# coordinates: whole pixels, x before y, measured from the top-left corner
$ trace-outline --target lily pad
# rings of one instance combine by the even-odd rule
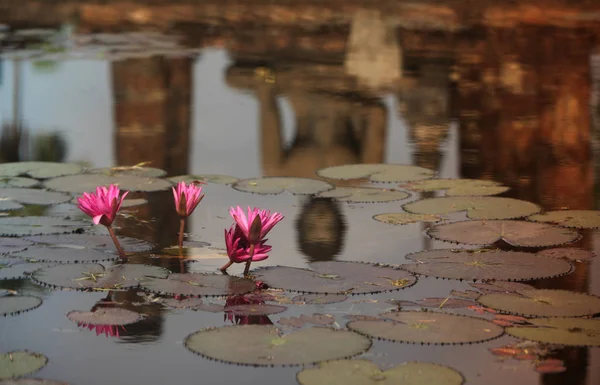
[[[567,244],[575,241],[579,239],[580,235],[575,231],[547,224],[535,223],[525,221],[503,220],[495,221],[466,221],[437,225],[428,230],[428,234],[433,238],[444,241],[476,245],[489,245],[499,241],[503,241],[513,246],[520,247],[546,247]]]
[[[112,184],[118,185],[120,189],[135,192],[150,192],[170,189],[172,185],[168,180],[127,175],[115,176],[100,174],[81,174],[55,178],[45,181],[44,186],[49,189],[62,192],[81,194],[85,192],[94,192],[97,186],[106,186]]]
[[[407,272],[393,268],[364,263],[329,261],[325,262],[314,262],[309,264],[312,270],[298,268],[278,266],[259,269],[254,272],[255,278],[264,282],[270,287],[301,292],[331,294],[359,294],[378,293],[388,291],[404,289],[416,284],[416,278]]]
[[[339,360],[319,364],[318,368],[305,369],[297,374],[297,380],[302,385],[401,385],[460,385],[464,383],[464,379],[460,373],[451,368],[437,364],[422,362],[409,362],[396,366],[384,371],[380,370],[375,364],[367,360]]]
[[[77,311],[77,310],[68,312],[66,316],[70,320],[79,324],[90,325],[125,325],[135,323],[142,319],[142,316],[138,313],[130,310],[114,307],[116,308],[99,308],[92,312]]]
[[[183,309],[198,310],[218,313],[224,311],[224,306],[212,303],[204,303],[203,299],[197,298],[186,298],[182,299],[170,298],[163,298],[161,301],[162,304],[167,307],[173,309]]]
[[[224,310],[227,313],[237,316],[267,315],[269,315],[281,313],[288,309],[287,307],[279,305],[263,304],[242,304],[240,305],[226,306]]]
[[[165,277],[170,273],[166,269],[155,266],[135,264],[129,264],[117,265],[107,269],[98,264],[67,264],[44,268],[35,271],[31,276],[34,281],[40,284],[52,287],[85,290],[118,290],[138,287],[144,280],[151,279],[150,277]]]
[[[345,301],[348,297],[345,295],[339,295],[317,294],[302,294],[304,295],[299,295],[292,298],[292,301],[296,303],[309,304],[326,304],[337,303]]]
[[[517,282],[513,282],[493,281],[495,282],[479,283],[470,283],[469,285],[473,287],[483,291],[485,293],[491,292],[512,293],[516,293],[521,290],[534,290],[536,287],[526,284]]]
[[[11,256],[24,259],[31,262],[73,263],[92,263],[104,261],[114,261],[120,258],[118,254],[110,253],[99,250],[86,248],[79,246],[68,246],[44,245],[30,247],[28,250],[12,254]]]
[[[600,228],[600,211],[594,210],[560,210],[556,211],[552,211],[530,216],[526,219],[537,222],[552,223],[565,227],[587,229],[595,229]]]
[[[112,176],[132,176],[152,178],[161,178],[167,175],[166,171],[161,169],[148,167],[126,166],[121,167],[116,167],[100,168],[91,170],[88,172],[93,173],[102,174]]]
[[[451,279],[482,281],[496,280],[507,281],[517,281],[530,280],[554,277],[567,274],[572,271],[572,265],[567,261],[556,259],[550,259],[527,252],[487,250],[472,250],[460,252],[446,249],[424,251],[407,255],[406,258],[417,263],[400,265],[401,268],[415,274]]]
[[[16,238],[0,238],[0,255],[3,255],[15,252],[26,250],[29,246],[33,245],[33,242],[28,241],[24,239]]]
[[[421,222],[425,222],[432,223],[441,221],[443,219],[441,217],[434,215],[419,214],[403,213],[384,213],[373,216],[373,219],[377,221],[393,225],[403,225],[413,223]]]
[[[464,308],[470,306],[476,305],[476,303],[470,300],[463,299],[459,299],[447,297],[433,297],[429,298],[425,298],[417,301],[418,305],[426,307],[431,307],[443,309],[452,308]]]
[[[517,326],[506,328],[506,333],[518,338],[545,343],[556,345],[600,347],[600,319],[560,318],[540,318],[528,320],[531,326]]]
[[[553,248],[544,250],[538,252],[537,255],[549,258],[561,258],[570,261],[579,262],[588,261],[595,257],[595,255],[592,251],[584,249],[578,248]]]
[[[335,189],[316,194],[317,197],[326,198],[331,198],[338,201],[353,203],[374,203],[387,202],[405,199],[411,196],[407,193],[402,191],[388,189],[364,187],[359,188],[357,187],[336,187]]]
[[[0,380],[0,385],[70,385],[65,382],[47,379],[33,378],[20,378],[18,379],[12,379]]]
[[[307,178],[285,177],[264,177],[259,178],[240,180],[234,183],[232,187],[237,190],[247,192],[263,194],[279,194],[287,191],[293,194],[310,195],[333,189],[334,186],[326,182],[320,180]]]
[[[371,342],[368,338],[347,330],[338,330],[322,327],[314,327],[293,332],[282,336],[276,327],[268,325],[237,325],[203,330],[193,333],[185,339],[185,346],[194,353],[216,360],[245,365],[267,366],[280,365],[306,365],[329,360],[348,357],[360,354],[370,348]]]
[[[210,183],[227,185],[232,184],[240,180],[235,177],[225,175],[215,174],[195,174],[193,175],[182,175],[169,178],[167,179],[176,184],[182,181],[188,184],[195,181],[201,181],[206,183]]]
[[[255,289],[255,283],[248,279],[231,276],[214,274],[189,273],[179,274],[170,274],[166,279],[158,278],[151,278],[141,283],[142,289],[155,293],[169,295],[198,296],[222,296],[249,293]]]
[[[19,203],[14,201],[7,198],[0,198],[0,212],[3,211],[8,211],[19,210],[23,208],[24,206]]]
[[[398,183],[432,178],[435,174],[434,171],[424,168],[410,165],[388,164],[352,164],[325,168],[316,171],[317,175],[325,178],[343,180],[363,178],[368,178],[374,182],[394,182]]]
[[[47,245],[52,245],[56,247],[64,247],[85,248],[96,249],[115,252],[117,251],[113,241],[108,235],[90,234],[67,234],[63,235],[47,235],[26,237],[25,239],[36,243]],[[142,252],[151,250],[154,246],[149,242],[129,237],[122,236],[118,236],[119,243],[124,250],[128,252]]]
[[[508,219],[528,216],[541,211],[541,207],[531,202],[511,198],[497,197],[441,197],[421,200],[403,205],[403,209],[408,212],[416,214],[439,215],[467,211],[467,217],[473,219]]]
[[[417,181],[400,186],[409,190],[420,192],[443,190],[446,190],[446,196],[487,196],[496,195],[508,191],[510,188],[494,181],[469,179],[427,179],[429,180]]]
[[[386,320],[370,321],[352,321],[346,326],[350,329],[371,337],[398,342],[429,344],[461,344],[482,342],[499,337],[503,334],[503,328],[485,319],[431,311],[424,312],[418,311],[401,311],[380,314]]]
[[[26,263],[19,259],[12,259],[8,260],[4,259],[5,260],[0,260],[0,280],[8,280],[21,279],[32,273],[34,271],[41,268],[46,267],[53,266],[49,264],[39,263]]]
[[[42,299],[34,296],[10,295],[12,296],[4,296],[0,297],[0,315],[4,316],[9,315],[17,314],[31,310],[32,310],[38,307],[42,304]]]
[[[526,316],[537,317],[572,317],[592,315],[600,312],[600,297],[595,296],[588,294],[563,290],[548,290],[550,289],[538,290],[521,290],[516,293],[491,293],[480,296],[477,300],[481,305],[503,312]]]
[[[68,175],[78,174],[82,172],[82,167],[78,164],[47,162],[15,162],[0,164],[0,176],[7,176],[11,177],[16,176],[28,176],[37,179],[45,179]]]
[[[35,179],[23,177],[0,177],[0,188],[14,187],[17,188],[29,188],[36,187],[40,185],[39,181]]]
[[[0,188],[0,201],[7,200],[12,200],[12,201],[24,204],[45,205],[58,204],[67,202],[71,200],[71,196],[66,194],[38,189],[20,188]]]
[[[48,363],[48,358],[42,354],[25,351],[14,351],[0,355],[0,379],[8,379],[21,377],[38,371],[44,367]]]
[[[8,217],[0,218],[0,236],[11,237],[15,237],[31,235],[71,233],[89,228],[89,224],[85,222],[54,217],[34,216],[26,217]]]

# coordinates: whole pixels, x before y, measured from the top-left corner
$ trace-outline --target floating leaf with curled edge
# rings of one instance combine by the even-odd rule
[[[32,310],[38,307],[42,304],[42,299],[34,296],[22,295],[8,295],[0,297],[0,316],[13,315]]]
[[[376,203],[387,202],[406,199],[410,196],[408,193],[401,191],[388,189],[365,187],[337,187],[334,189],[316,194],[317,197],[326,198],[330,198],[339,201],[351,203]]]
[[[169,178],[167,179],[174,183],[178,183],[182,181],[188,184],[196,181],[200,181],[206,183],[210,183],[228,185],[232,184],[238,181],[240,179],[235,177],[231,176],[216,174],[196,174],[192,175],[182,175]]]
[[[402,206],[406,212],[417,214],[440,215],[466,211],[469,219],[509,219],[523,217],[540,212],[542,207],[527,201],[510,198],[487,196],[482,197],[442,197],[420,200],[408,203]]]
[[[494,181],[487,180],[465,179],[429,179],[427,180],[417,181],[401,185],[400,187],[413,191],[422,192],[442,190],[446,190],[446,196],[487,196],[496,195],[508,191],[510,188]]]
[[[506,333],[515,337],[527,340],[556,345],[577,346],[600,347],[600,319],[563,318],[562,316],[557,318],[545,318],[529,319],[529,325],[523,326],[515,326],[506,328]]]
[[[43,235],[26,237],[27,240],[44,245],[52,245],[58,247],[80,247],[99,250],[117,252],[116,248],[110,236],[97,234],[64,234],[62,235]],[[122,236],[118,236],[119,243],[126,252],[142,252],[151,250],[154,246],[149,242],[129,237]]]
[[[233,188],[239,191],[262,194],[279,194],[287,191],[293,194],[306,195],[310,195],[329,190],[335,187],[326,182],[317,179],[290,177],[264,177],[251,179],[239,180],[232,185]]]
[[[559,226],[584,229],[595,229],[600,228],[600,210],[559,210],[557,211],[550,211],[530,216],[526,219],[536,222],[552,223]]]
[[[14,237],[47,234],[58,234],[71,233],[91,228],[90,223],[81,221],[64,219],[55,217],[35,216],[27,216],[25,217],[6,217],[0,218],[0,235],[7,237]]]
[[[341,180],[368,178],[374,182],[394,182],[399,183],[427,179],[431,178],[436,174],[432,170],[416,166],[396,164],[349,164],[347,165],[335,166],[320,169],[316,171],[317,175],[325,178]]]
[[[0,164],[0,176],[27,176],[38,179],[44,179],[68,175],[78,174],[83,171],[80,165],[68,163],[42,162],[33,161],[31,162],[17,162]]]
[[[30,246],[27,250],[12,254],[13,257],[23,259],[29,261],[55,263],[94,263],[104,261],[115,261],[120,258],[118,254],[114,253],[110,253],[95,249],[90,249],[80,246],[70,246],[63,247],[51,245]]]
[[[189,273],[178,274],[174,273],[165,278],[150,278],[141,283],[142,289],[151,292],[166,295],[177,295],[197,297],[200,296],[223,296],[249,293],[255,289],[255,283],[249,279],[225,275],[213,274]]]
[[[81,194],[85,192],[94,192],[98,186],[107,186],[111,184],[117,185],[121,190],[146,192],[150,192],[166,190],[172,188],[172,183],[165,179],[141,177],[140,176],[124,175],[86,174],[72,175],[50,179],[44,182],[44,187],[56,191],[71,193]]]
[[[21,377],[38,371],[48,364],[48,358],[42,354],[25,351],[13,351],[5,354],[0,354],[0,380],[15,378]]]
[[[441,217],[434,215],[421,214],[401,213],[384,213],[373,216],[373,219],[377,221],[392,225],[403,225],[412,223],[423,222],[433,223],[441,221],[442,219]]]
[[[21,251],[25,250],[30,246],[34,243],[24,239],[18,238],[13,238],[7,237],[1,238],[0,236],[0,255],[4,255],[7,254]]]

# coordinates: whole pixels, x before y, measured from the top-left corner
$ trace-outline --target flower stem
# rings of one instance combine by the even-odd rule
[[[180,218],[180,223],[179,238],[178,243],[180,250],[183,246],[183,239],[185,223],[185,219],[183,218],[184,217]]]
[[[219,269],[222,273],[226,273],[226,271],[233,263],[233,261],[230,261],[227,263]]]
[[[116,247],[121,258],[126,261],[127,257],[118,240],[111,226],[109,225],[110,226],[106,226],[109,233]]]
[[[250,267],[252,260],[254,254],[255,246],[254,244],[251,244],[249,248],[249,255],[250,257],[246,263],[245,269],[244,272],[244,276],[247,276],[249,272]]]

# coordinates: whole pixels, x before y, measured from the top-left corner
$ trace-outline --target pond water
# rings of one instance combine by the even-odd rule
[[[328,348],[327,341],[309,337],[300,342],[271,336],[261,354],[252,349],[254,328],[196,347],[206,354],[195,355],[185,343],[193,332],[237,324],[275,325],[287,336],[328,320],[326,327],[345,331],[351,316],[373,316],[396,310],[422,311],[419,299],[438,298],[400,338],[397,330],[381,335],[392,322],[370,321],[366,335],[377,336],[367,350],[347,348],[348,338],[336,341],[333,358],[368,359],[384,370],[412,360],[443,365],[458,371],[467,384],[538,384],[592,385],[600,383],[599,325],[561,343],[526,342],[507,333],[484,338],[469,336],[472,317],[489,320],[484,335],[501,326],[515,330],[521,319],[504,319],[491,311],[533,318],[550,314],[593,319],[600,290],[600,266],[597,259],[560,264],[538,254],[536,262],[515,267],[493,251],[497,248],[524,258],[554,246],[600,253],[598,206],[597,88],[599,83],[594,29],[588,25],[472,23],[426,10],[416,25],[375,12],[347,10],[310,17],[300,9],[282,7],[282,20],[258,6],[249,17],[243,4],[211,12],[203,8],[160,9],[158,5],[128,9],[127,18],[118,4],[38,3],[36,8],[8,14],[0,46],[0,200],[25,206],[17,210],[0,209],[1,249],[17,235],[2,221],[10,217],[37,216],[76,220],[86,233],[108,235],[105,226],[95,226],[71,201],[50,205],[29,204],[23,194],[5,189],[15,174],[36,177],[29,172],[10,173],[3,163],[37,161],[77,164],[83,168],[73,174],[92,174],[92,169],[129,166],[94,174],[101,185],[106,174],[122,173],[119,184],[145,189],[130,176],[147,166],[166,171],[161,180],[182,175],[220,175],[234,178],[205,178],[204,199],[186,221],[184,250],[177,249],[179,222],[169,186],[153,192],[132,192],[125,200],[144,198],[142,204],[122,208],[113,226],[117,235],[147,241],[152,249],[129,253],[129,264],[153,265],[178,273],[216,273],[228,260],[222,231],[233,224],[228,211],[231,206],[254,206],[282,213],[285,218],[268,233],[269,259],[253,263],[251,273],[260,277],[270,265],[318,270],[303,276],[297,271],[279,270],[284,278],[265,275],[261,280],[281,283],[255,293],[268,304],[284,306],[284,311],[268,315],[234,315],[226,310],[236,300],[222,296],[201,298],[209,307],[175,309],[169,305],[186,297],[154,294],[140,289],[82,291],[44,285],[28,277],[0,281],[0,300],[17,294],[42,298],[40,307],[0,318],[0,354],[23,350],[44,354],[49,363],[28,376],[88,385],[112,383],[296,384],[298,372],[319,366],[277,366],[279,354],[304,363]],[[384,274],[406,274],[397,265],[419,269],[433,260],[409,254],[438,249],[449,251],[442,257],[496,255],[497,261],[461,262],[433,267],[412,285],[402,279],[366,282],[339,263],[327,271],[318,271],[319,263],[347,261],[389,265]],[[261,193],[265,180],[235,182],[260,177],[309,178],[329,182],[334,192],[347,187],[364,188],[350,203],[314,189],[309,194]],[[141,314],[143,320],[120,327],[118,336],[101,335],[66,318],[69,311],[93,311],[99,308],[122,308]],[[459,198],[443,207],[445,200],[426,206],[403,206],[411,202],[452,195],[447,187],[419,192],[416,179],[474,179],[480,182],[454,194],[481,196],[483,190],[506,186],[493,196],[516,199]],[[409,165],[431,170],[432,174],[418,177],[410,167],[378,182],[376,169],[350,180],[324,177],[329,167],[360,163]],[[566,210],[590,210],[565,215],[543,230],[520,227],[495,233],[505,241],[483,239],[495,219],[525,219],[533,213]],[[552,289],[591,294],[575,305],[576,297],[559,301],[547,293],[475,285],[494,278],[526,283],[536,289]],[[58,245],[30,245],[36,263],[53,258],[69,263],[67,250],[93,253],[58,235]],[[457,308],[450,303],[461,298],[493,293],[532,299],[514,310],[471,302]],[[326,288],[330,279],[333,288],[340,281],[355,282],[344,301],[312,304],[296,296]],[[35,187],[79,195],[95,183],[40,176]],[[376,214],[407,212],[440,215],[402,225],[375,221]],[[378,202],[366,187],[407,192],[395,200]],[[347,380],[348,370],[339,370],[305,384],[336,384]],[[477,226],[461,233],[436,227],[480,219]],[[432,311],[469,316],[455,320],[429,320]],[[557,364],[538,365],[552,358],[563,361],[559,373],[541,373],[544,368],[556,370]],[[414,383],[455,384],[446,372],[441,379]],[[228,274],[241,277],[245,264],[233,264]],[[0,255],[4,269],[21,254]],[[381,293],[352,295],[363,284]],[[267,366],[236,365],[245,356]],[[486,252],[460,253],[458,249],[474,249],[486,245]],[[383,382],[385,375],[371,373],[371,383]],[[283,188],[308,185],[288,179]],[[420,335],[415,329],[432,330],[439,324],[442,330]],[[53,233],[37,223],[33,233]],[[183,15],[191,9],[198,12],[194,21]],[[531,310],[542,303],[548,313]],[[555,226],[570,221],[576,229]],[[570,242],[559,240],[576,231]],[[568,334],[582,333],[571,325]],[[101,262],[107,269],[116,262]]]

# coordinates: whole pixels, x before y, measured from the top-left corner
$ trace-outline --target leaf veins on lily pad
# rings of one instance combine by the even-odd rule
[[[403,206],[403,209],[408,212],[417,214],[440,215],[466,211],[469,219],[507,219],[524,217],[541,211],[541,207],[531,202],[511,198],[497,197],[487,197],[443,197],[426,199],[408,203]]]
[[[188,184],[197,181],[201,181],[206,183],[210,183],[228,185],[236,182],[240,179],[235,177],[225,175],[215,174],[196,174],[192,175],[182,175],[169,178],[167,179],[174,183],[178,183],[182,181]]]
[[[350,164],[345,165],[330,167],[317,170],[318,175],[325,178],[343,180],[364,178],[368,178],[374,182],[396,182],[396,183],[420,180],[432,178],[436,172],[425,168],[410,165],[390,164]]]
[[[555,248],[543,250],[538,252],[537,255],[549,258],[559,258],[564,259],[569,261],[580,262],[588,261],[595,257],[595,254],[591,251],[585,249],[577,248],[568,248]]]
[[[48,358],[42,354],[25,351],[14,351],[0,355],[0,379],[8,379],[21,377],[38,371],[44,367],[48,363]]]
[[[418,311],[401,311],[380,314],[386,320],[372,321],[352,321],[346,326],[350,329],[374,338],[384,339],[396,342],[401,342],[427,344],[460,344],[481,342],[496,338],[503,334],[503,328],[485,319],[431,311],[424,312]]]
[[[174,273],[165,278],[150,278],[141,283],[142,289],[155,293],[174,296],[177,295],[197,297],[200,296],[222,296],[249,293],[255,289],[255,283],[248,279],[225,275],[213,274],[191,273],[178,274]]]
[[[27,176],[38,179],[45,179],[68,175],[77,174],[81,172],[82,168],[80,165],[67,163],[45,162],[34,162],[17,162],[0,164],[0,176]]]
[[[316,294],[305,294],[296,296],[292,299],[295,303],[310,304],[326,304],[337,303],[345,301],[348,297],[346,295]]]
[[[389,267],[385,267],[372,264],[351,262],[326,261],[328,262],[314,262],[309,264],[312,270],[282,266],[268,267],[256,270],[253,274],[257,280],[262,280],[270,287],[300,292],[330,294],[358,294],[377,293],[407,288],[416,283],[416,278],[407,272]]]
[[[97,310],[89,312],[76,310],[68,312],[66,316],[70,320],[79,324],[88,325],[110,325],[117,326],[131,324],[137,322],[143,318],[139,313],[130,310],[114,307],[116,308],[98,308]]]
[[[506,328],[507,334],[518,338],[545,343],[558,345],[577,346],[600,347],[600,319],[560,318],[540,318],[528,320],[531,326],[517,326]]]
[[[267,366],[280,365],[306,365],[329,360],[343,358],[361,354],[370,348],[372,342],[367,338],[351,331],[343,330],[336,330],[324,327],[314,327],[293,332],[282,336],[276,327],[268,325],[237,325],[203,330],[194,333],[186,338],[185,345],[188,349],[195,353],[214,360],[245,365]]]
[[[503,312],[526,316],[539,317],[572,317],[592,315],[600,312],[600,297],[595,296],[588,294],[563,290],[549,290],[551,289],[537,290],[520,290],[516,293],[492,293],[483,295],[476,300],[482,305]]]
[[[163,268],[155,266],[135,264],[126,264],[118,265],[105,269],[102,265],[96,264],[67,264],[44,268],[35,271],[31,276],[34,281],[40,284],[60,288],[67,288],[83,290],[117,290],[137,287],[145,280],[150,279],[150,277],[166,277],[170,272]]]
[[[85,248],[116,252],[116,248],[110,236],[97,234],[65,234],[63,235],[46,235],[25,237],[26,240],[45,245],[52,245],[58,247],[64,247]],[[119,243],[126,252],[142,252],[151,250],[154,246],[149,242],[129,237],[122,236],[118,236]]]
[[[29,188],[36,187],[40,185],[39,181],[35,179],[23,177],[0,177],[0,188],[14,187],[19,188]]]
[[[338,201],[353,203],[377,203],[394,201],[408,198],[410,195],[405,192],[396,190],[388,189],[365,187],[336,187],[335,189],[316,194],[316,196],[323,198],[331,198]]]
[[[83,229],[90,228],[89,224],[85,222],[54,217],[34,216],[29,216],[25,217],[8,217],[0,218],[0,236],[15,237],[33,235],[49,234],[72,233]]]
[[[405,257],[417,263],[400,265],[401,268],[415,274],[451,279],[482,281],[496,280],[507,281],[520,281],[554,277],[567,274],[572,271],[572,265],[567,261],[556,259],[550,259],[531,253],[511,251],[481,250],[459,252],[445,249],[416,252]]]
[[[567,244],[578,240],[580,236],[576,231],[547,224],[535,223],[524,221],[507,220],[479,221],[465,221],[436,225],[427,232],[433,238],[444,241],[476,245],[490,245],[502,240],[512,246],[521,247],[546,247]]]
[[[377,221],[393,225],[403,225],[413,223],[422,222],[426,222],[431,223],[438,222],[442,220],[442,218],[436,215],[421,214],[401,213],[382,213],[374,216],[373,219]]]
[[[247,192],[263,194],[279,194],[287,191],[293,194],[310,195],[332,189],[334,186],[326,182],[320,180],[307,178],[285,177],[264,177],[260,178],[240,180],[234,183],[232,187],[237,190]]]
[[[427,179],[429,180],[416,181],[399,186],[410,190],[420,192],[434,191],[441,190],[446,190],[446,196],[487,196],[496,195],[508,191],[510,188],[494,181],[470,179]]]
[[[14,296],[10,295],[0,297],[0,315],[4,316],[17,314],[31,310],[32,310],[38,307],[42,304],[42,299],[34,296],[18,295]]]
[[[462,375],[454,369],[437,364],[422,362],[407,362],[384,371],[380,370],[377,365],[367,360],[357,360],[342,360],[320,363],[318,367],[303,370],[297,374],[297,380],[302,385],[346,385],[350,384],[355,385],[460,385],[464,383]]]
[[[18,238],[11,238],[7,237],[5,238],[0,238],[0,255],[2,255],[25,250],[34,243],[24,239]]]
[[[6,199],[24,204],[44,205],[48,205],[64,203],[69,201],[73,198],[69,195],[61,193],[37,189],[21,188],[0,188],[0,200],[4,200]]]
[[[546,212],[530,216],[526,219],[537,222],[547,222],[556,224],[560,226],[585,229],[595,229],[600,228],[600,211],[596,210],[560,210],[554,211]]]
[[[61,177],[50,179],[44,182],[44,186],[49,189],[62,192],[77,194],[81,194],[85,192],[94,192],[97,186],[107,186],[111,184],[116,184],[123,190],[138,192],[150,192],[171,189],[172,183],[165,179],[151,178],[136,176],[117,175],[113,176],[101,174],[80,174]]]

